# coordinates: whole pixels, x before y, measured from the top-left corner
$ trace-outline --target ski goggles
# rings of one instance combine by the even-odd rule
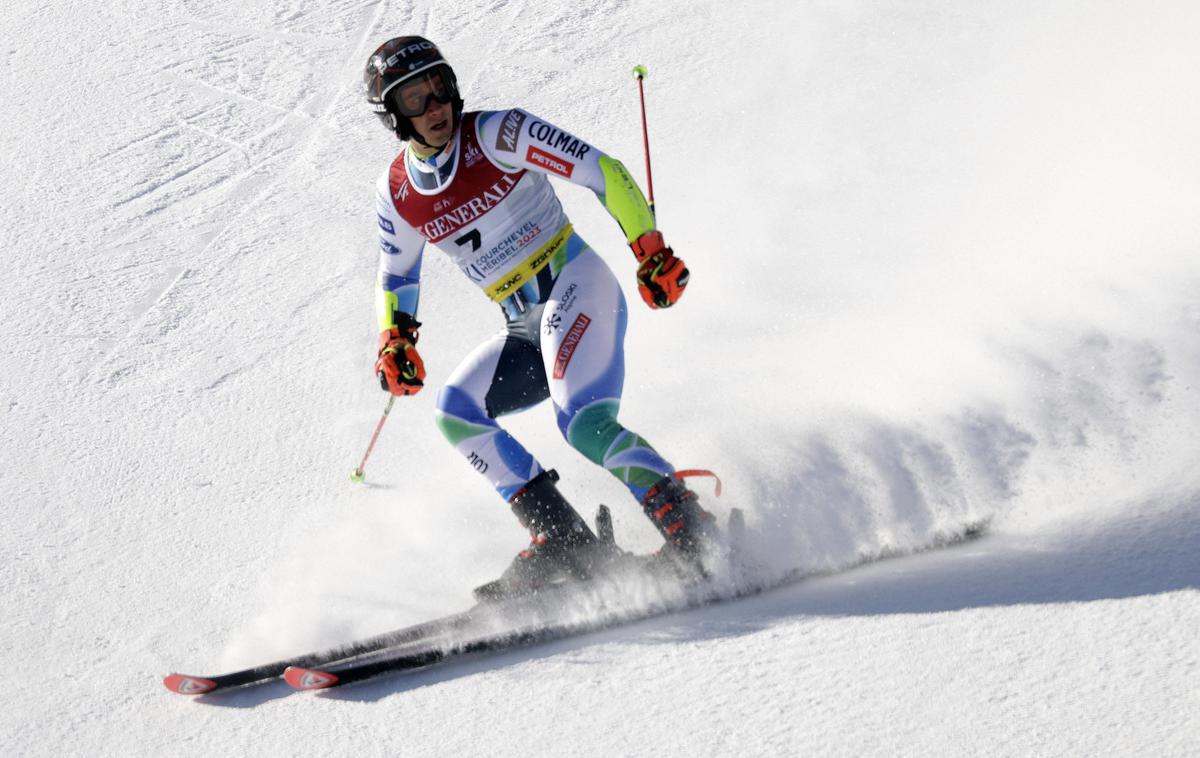
[[[447,66],[439,65],[413,78],[404,81],[397,85],[391,94],[392,102],[400,115],[407,117],[416,117],[424,114],[434,100],[441,104],[450,104],[456,95],[456,88],[451,74]]]

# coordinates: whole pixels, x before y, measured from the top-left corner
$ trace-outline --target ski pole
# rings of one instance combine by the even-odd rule
[[[396,395],[390,395],[387,404],[371,438],[370,442],[359,466],[352,472],[351,479],[355,482],[363,482],[365,477],[365,465],[374,447],[396,399]]]
[[[641,64],[634,66],[633,73],[638,82],[641,105],[641,112],[648,190],[648,204],[653,216],[655,206],[652,180],[650,152],[649,146],[643,81],[647,74],[647,68]]]

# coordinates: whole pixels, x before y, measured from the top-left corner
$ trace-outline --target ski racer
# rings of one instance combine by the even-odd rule
[[[670,463],[643,438],[617,421],[624,377],[623,344],[627,318],[623,292],[609,268],[574,230],[547,177],[554,177],[590,188],[620,226],[636,258],[638,290],[649,308],[672,307],[684,293],[690,272],[666,244],[641,190],[618,159],[521,108],[465,113],[453,70],[433,43],[417,35],[389,39],[370,56],[363,75],[367,101],[385,128],[407,143],[378,181],[376,189],[380,250],[376,306],[380,332],[375,370],[382,387],[396,396],[409,396],[421,391],[426,372],[417,348],[420,324],[417,319],[422,254],[432,242],[504,313],[504,329],[471,352],[454,371],[436,400],[436,421],[444,436],[497,491],[533,538],[498,580],[477,590],[481,597],[528,593],[564,577],[587,578],[616,550],[601,541],[557,489],[557,473],[545,469],[496,419],[551,398],[559,429],[571,446],[623,482],[664,537],[663,553],[672,561],[694,566],[715,532],[713,520]]]

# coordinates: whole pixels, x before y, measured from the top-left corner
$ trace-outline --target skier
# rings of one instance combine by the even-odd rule
[[[522,109],[465,113],[454,72],[433,43],[417,35],[389,39],[370,56],[363,75],[367,101],[384,126],[407,144],[376,184],[381,254],[376,300],[380,332],[376,374],[383,389],[402,397],[421,391],[426,371],[417,350],[420,265],[426,243],[434,243],[504,312],[505,329],[472,351],[453,373],[437,398],[436,419],[442,433],[507,502],[533,539],[497,581],[476,590],[481,597],[528,593],[564,577],[587,578],[613,557],[615,549],[598,538],[556,487],[557,473],[543,468],[525,448],[498,424],[497,418],[552,398],[560,431],[573,447],[623,481],[666,540],[662,552],[673,563],[696,566],[715,533],[713,521],[670,464],[644,439],[617,421],[624,375],[623,342],[627,317],[624,296],[611,270],[574,231],[547,177],[552,175],[590,188],[621,227],[636,259],[639,293],[650,308],[667,308],[678,302],[688,282],[689,270],[665,243],[641,190],[621,163],[590,144]]]

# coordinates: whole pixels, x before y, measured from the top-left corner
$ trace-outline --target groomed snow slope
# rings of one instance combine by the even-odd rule
[[[49,3],[17,0],[0,17],[4,209],[0,491],[3,495],[0,755],[780,755],[784,754],[1185,755],[1200,753],[1200,476],[1195,469],[1200,403],[1200,7],[1188,2],[855,3],[497,3],[175,2]],[[642,308],[619,231],[589,193],[566,185],[559,194],[580,231],[618,272],[631,299],[624,420],[681,465],[717,468],[727,489],[712,509],[746,508],[768,570],[837,568],[879,551],[917,549],[945,530],[990,515],[992,535],[966,547],[889,561],[742,602],[311,698],[268,688],[201,703],[166,693],[158,679],[173,670],[213,674],[465,608],[470,587],[497,574],[524,539],[511,516],[436,432],[432,391],[398,402],[360,487],[348,481],[386,399],[373,380],[374,181],[397,148],[361,103],[357,82],[368,52],[385,38],[409,32],[434,38],[453,61],[472,109],[520,105],[588,139],[642,172],[633,63],[645,63],[660,226],[694,273],[686,298],[670,312]],[[422,347],[432,387],[499,324],[498,313],[434,250],[426,257]],[[654,533],[620,486],[568,448],[541,407],[510,423],[581,506],[609,502],[626,546],[654,550]]]

